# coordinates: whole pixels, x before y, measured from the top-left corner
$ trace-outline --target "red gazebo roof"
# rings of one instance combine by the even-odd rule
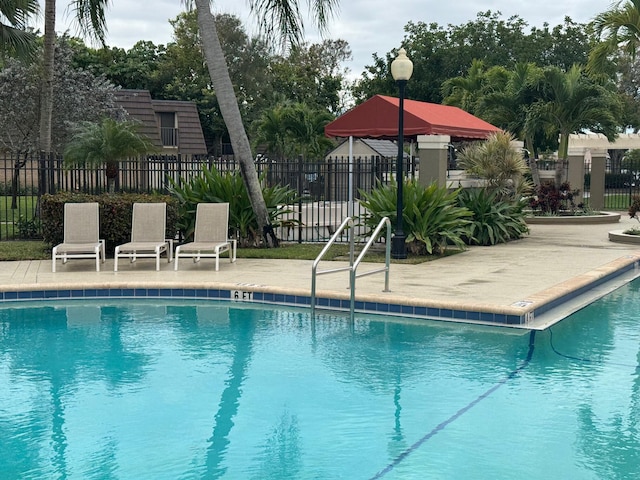
[[[502,130],[456,107],[411,100],[404,100],[404,135],[409,138],[418,135],[448,135],[455,139],[483,139],[492,133]],[[336,119],[325,127],[325,135],[329,137],[387,138],[398,138],[399,98],[376,95]]]

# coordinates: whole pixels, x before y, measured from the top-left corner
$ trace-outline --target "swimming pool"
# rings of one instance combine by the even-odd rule
[[[640,284],[636,279],[548,330],[535,332],[439,322],[401,322],[396,318],[356,316],[354,324],[338,314],[320,315],[312,322],[307,310],[194,300],[78,300],[4,304],[0,309],[0,478],[157,479],[196,478],[255,479],[465,479],[630,478],[640,470],[640,380],[638,376]]]

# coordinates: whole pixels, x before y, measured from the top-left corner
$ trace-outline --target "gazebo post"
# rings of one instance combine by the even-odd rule
[[[421,135],[417,136],[419,160],[420,159],[418,174],[419,184],[426,187],[435,182],[442,186],[446,186],[447,180],[447,167],[448,149],[451,139],[450,135]]]

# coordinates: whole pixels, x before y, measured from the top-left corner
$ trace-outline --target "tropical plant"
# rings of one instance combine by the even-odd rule
[[[543,130],[529,132],[525,130],[527,114],[531,105],[540,98],[537,90],[543,69],[531,63],[517,63],[512,70],[499,66],[492,67],[486,74],[487,80],[484,94],[479,98],[475,114],[506,131],[511,132],[518,138],[524,141],[524,146],[532,156],[530,166],[534,184],[540,184],[535,161],[538,152],[548,143],[552,143],[554,150],[557,139],[547,143]]]
[[[574,197],[579,194],[579,190],[571,188],[570,184],[567,182],[562,183],[558,189],[553,182],[544,182],[535,188],[534,195],[529,198],[529,206],[536,214],[549,215],[556,215],[564,213],[576,214],[585,213],[585,208],[583,204],[575,204]]]
[[[632,201],[629,207],[628,211],[629,217],[635,219],[640,223],[640,215],[639,217],[640,209],[640,195],[635,195],[632,197]],[[640,235],[640,228],[636,227],[631,228],[626,230],[622,233],[633,235]]]
[[[531,106],[528,111],[525,128],[526,134],[535,134],[542,126],[549,137],[559,137],[558,159],[556,163],[555,184],[558,190],[566,178],[569,136],[587,129],[593,132],[604,134],[610,142],[617,136],[618,116],[621,111],[621,103],[619,97],[609,84],[603,85],[585,75],[582,67],[575,65],[566,73],[556,67],[549,67],[544,70],[539,86],[541,96],[539,100]]]
[[[632,197],[632,201],[629,207],[628,211],[629,217],[638,220],[639,223],[640,221],[640,216],[639,218],[640,208],[640,195],[635,195]]]
[[[408,252],[415,254],[444,254],[449,245],[462,250],[466,247],[464,239],[469,237],[470,223],[468,219],[473,213],[457,204],[458,191],[451,191],[435,182],[426,188],[420,185],[413,179],[403,185],[403,222]],[[388,217],[394,225],[396,218],[397,184],[394,182],[387,185],[378,184],[371,192],[361,191],[361,203],[368,212],[360,220],[361,224],[372,230],[378,225],[382,218]]]
[[[524,208],[527,203],[523,200],[511,200],[500,197],[498,190],[483,188],[471,188],[462,190],[458,196],[458,205],[467,209],[473,213],[471,221],[469,235],[467,242],[472,245],[494,245],[500,243],[505,243],[511,240],[518,239],[530,231],[525,220]]]
[[[485,74],[484,64],[482,60],[474,59],[470,67],[466,76],[461,76],[448,79],[442,85],[443,104],[456,106],[470,113],[474,114],[479,97],[481,96],[486,75]]]
[[[181,206],[181,219],[178,226],[184,237],[188,239],[193,235],[197,203],[209,203],[228,202],[230,206],[229,215],[229,225],[231,236],[237,239],[240,246],[244,247],[259,245],[261,235],[257,219],[251,205],[245,185],[238,171],[219,172],[214,166],[209,167],[203,165],[201,175],[194,176],[187,180],[181,178],[177,181],[169,178],[172,193],[178,198]],[[282,186],[264,187],[263,194],[269,213],[270,223],[275,226],[280,226],[281,218],[292,211],[281,207],[294,203],[296,191]]]
[[[275,159],[290,157],[300,155],[306,160],[316,160],[322,158],[333,145],[333,141],[326,137],[324,133],[324,127],[335,117],[326,110],[314,109],[304,104],[297,103],[293,104],[280,104],[270,110],[265,111],[257,123],[255,143],[266,147],[269,154],[274,155]]]
[[[590,72],[600,73],[610,69],[610,60],[621,52],[634,60],[640,43],[640,0],[626,0],[612,3],[612,8],[596,16],[593,21],[595,32],[602,41],[591,50],[587,66]]]
[[[486,141],[472,143],[462,149],[458,156],[458,163],[468,174],[485,180],[487,188],[495,190],[497,198],[518,198],[531,190],[531,182],[524,176],[528,171],[522,152],[513,145],[514,138],[512,134],[505,132],[498,132],[490,135]]]
[[[213,87],[217,96],[221,112],[228,130],[235,155],[240,162],[242,175],[259,228],[262,232],[265,243],[277,244],[277,239],[270,221],[269,213],[262,192],[249,141],[242,119],[237,99],[229,73],[229,68],[222,49],[215,21],[210,9],[210,0],[185,0],[188,5],[196,5],[200,38]],[[269,33],[278,33],[279,37],[295,44],[300,43],[304,27],[300,13],[299,2],[275,0],[250,0],[249,4],[253,12],[257,13],[259,25]],[[314,0],[309,2],[316,21],[322,32],[325,28],[337,5],[337,0]]]
[[[109,193],[114,193],[116,179],[119,173],[119,162],[129,157],[134,157],[151,153],[158,150],[149,138],[138,132],[139,123],[128,121],[119,122],[110,118],[104,118],[100,123],[86,122],[81,122],[76,125],[74,134],[64,150],[64,163],[69,166],[85,166],[95,168],[105,167]]]
[[[29,19],[37,14],[39,7],[38,0],[14,0],[0,2],[0,54],[10,56],[15,55],[23,59],[31,58],[35,50],[35,34],[27,29]]]

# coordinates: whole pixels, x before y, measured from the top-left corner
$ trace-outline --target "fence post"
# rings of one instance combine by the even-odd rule
[[[302,242],[302,198],[303,190],[302,186],[303,180],[303,156],[299,154],[298,159],[298,194],[299,228],[298,243],[301,244]]]

